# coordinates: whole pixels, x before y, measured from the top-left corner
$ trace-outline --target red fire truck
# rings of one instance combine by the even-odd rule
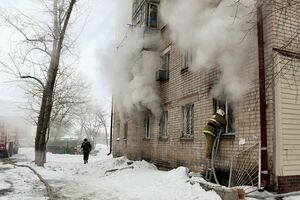
[[[5,131],[7,130],[0,130],[0,157],[9,157],[13,155],[18,153],[18,145],[17,134],[13,132]]]

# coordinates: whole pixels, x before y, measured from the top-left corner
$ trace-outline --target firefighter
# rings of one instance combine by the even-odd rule
[[[225,128],[226,124],[225,113],[222,109],[218,109],[214,115],[209,119],[205,127],[204,128],[203,132],[206,136],[207,143],[206,152],[206,158],[210,158],[211,157],[212,149],[214,142],[216,136],[218,132],[221,128]]]

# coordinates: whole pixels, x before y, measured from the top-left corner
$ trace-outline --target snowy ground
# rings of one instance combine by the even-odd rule
[[[31,166],[35,169],[46,179],[53,189],[57,199],[75,199],[128,200],[137,200],[141,199],[145,200],[172,199],[184,200],[187,199],[201,199],[214,200],[220,199],[218,195],[212,191],[206,192],[198,185],[191,185],[186,182],[187,178],[186,168],[180,167],[168,172],[157,170],[155,166],[144,161],[133,162],[131,165],[127,165],[128,160],[121,158],[114,159],[110,156],[106,156],[108,150],[103,146],[98,146],[99,153],[95,156],[91,156],[87,165],[83,164],[82,155],[71,155],[47,154],[47,162],[44,168],[40,167],[36,167],[32,161],[34,156],[33,149],[24,148],[20,150],[19,154],[12,157],[18,161],[18,164],[26,164]],[[46,199],[46,191],[44,186],[29,168],[15,167],[9,164],[0,163],[0,200],[8,199],[13,200],[28,199]],[[107,169],[122,169],[126,169],[105,173]]]
[[[63,199],[67,200],[71,199],[108,200],[218,200],[221,198],[213,191],[204,191],[198,184],[192,185],[187,182],[188,177],[186,168],[182,167],[166,172],[157,170],[155,166],[144,161],[138,161],[131,163],[124,158],[114,158],[105,155],[108,153],[106,146],[97,146],[98,154],[90,157],[88,165],[83,165],[82,155],[71,155],[47,154],[47,162],[44,168],[35,166],[33,162],[34,154],[33,149],[25,148],[20,149],[20,153],[12,158],[17,160],[19,164],[24,164],[29,165],[45,178],[51,186],[54,192],[56,199]],[[18,167],[0,162],[0,200],[40,200],[47,199],[45,187],[34,173],[29,168]],[[106,172],[111,169],[118,169],[120,170]],[[300,198],[289,198],[289,200],[295,200]]]

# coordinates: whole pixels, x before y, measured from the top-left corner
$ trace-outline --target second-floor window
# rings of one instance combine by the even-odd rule
[[[225,96],[224,98],[218,99],[213,99],[214,108],[214,112],[216,112],[219,108],[224,110],[225,111],[226,123],[225,134],[232,135],[234,135],[235,131],[235,120],[233,108],[233,103],[230,103]]]
[[[182,107],[183,125],[183,137],[193,137],[194,131],[194,104],[188,104]]]

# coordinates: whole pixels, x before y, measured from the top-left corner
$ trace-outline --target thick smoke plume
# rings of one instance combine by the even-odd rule
[[[124,114],[136,111],[150,111],[157,116],[160,114],[160,100],[155,79],[155,72],[159,66],[159,54],[152,51],[142,51],[143,48],[147,46],[159,43],[159,35],[146,35],[143,28],[131,26],[131,14],[130,9],[132,5],[132,1],[127,0],[126,3],[122,1],[122,5],[116,5],[114,13],[118,13],[114,20],[115,28],[116,42],[111,42],[101,53],[101,59],[102,71],[109,77],[111,82],[114,100],[120,111]]]
[[[134,28],[133,30],[129,30],[127,37],[123,44],[116,50],[110,67],[112,67],[113,71],[112,75],[113,79],[113,91],[116,102],[117,101],[120,108],[125,111],[142,111],[149,109],[153,114],[158,115],[160,112],[160,99],[157,91],[155,79],[155,72],[159,64],[159,58],[158,54],[150,51],[141,51],[143,47],[147,42],[142,28]]]
[[[251,41],[251,36],[245,37],[246,33],[253,24],[249,22],[253,17],[253,12],[256,0],[243,0],[239,1],[229,0],[217,0],[213,1],[209,0],[162,0],[161,5],[160,12],[162,19],[170,28],[172,40],[183,50],[191,50],[193,53],[193,64],[192,69],[196,71],[207,68],[218,66],[221,71],[221,76],[219,81],[212,92],[215,97],[225,92],[230,100],[237,100],[246,92],[250,77],[242,76],[242,72],[244,63],[247,59],[248,46]]]

